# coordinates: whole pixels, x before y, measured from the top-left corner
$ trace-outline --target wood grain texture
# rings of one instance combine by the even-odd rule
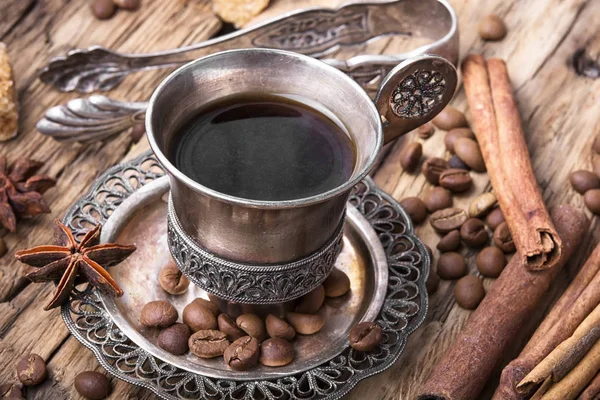
[[[30,285],[21,276],[23,267],[14,260],[14,251],[51,241],[51,220],[61,217],[74,200],[87,191],[91,182],[109,166],[140,153],[149,148],[145,139],[135,146],[127,134],[105,142],[84,146],[77,144],[60,144],[35,132],[35,124],[47,108],[79,95],[59,93],[36,80],[36,71],[53,56],[60,55],[73,48],[100,44],[119,51],[144,52],[166,49],[205,40],[219,30],[220,22],[210,13],[210,0],[145,0],[138,12],[120,12],[110,21],[97,21],[91,16],[87,2],[59,0],[0,0],[0,40],[6,43],[13,62],[22,109],[18,139],[0,145],[0,152],[12,161],[20,157],[31,157],[45,162],[42,172],[58,178],[58,184],[45,195],[52,209],[52,214],[22,222],[16,234],[5,235],[9,251],[0,261],[0,383],[16,381],[14,367],[18,358],[32,350],[49,360],[50,379],[38,387],[26,390],[29,399],[80,398],[71,385],[75,376],[82,369],[102,370],[92,354],[69,335],[56,309],[45,313],[42,309],[52,294],[52,285]],[[574,74],[570,59],[576,50],[600,35],[600,0],[465,1],[451,0],[459,17],[461,55],[477,52],[506,59],[516,95],[536,176],[548,206],[566,202],[583,208],[582,198],[568,187],[568,173],[577,169],[591,169],[590,145],[600,130],[598,107],[600,100],[600,82]],[[405,353],[391,369],[358,385],[348,399],[412,399],[436,362],[471,314],[455,306],[452,294],[453,282],[442,282],[439,291],[431,298],[429,315],[425,324],[411,336]],[[418,139],[411,133],[391,147],[374,175],[377,183],[396,198],[423,194],[432,188],[422,176],[403,172],[399,164],[399,151],[405,143]],[[537,318],[523,329],[523,338],[511,350],[514,355],[550,305],[574,274],[576,268],[597,240],[598,221],[593,219],[589,237],[551,290]],[[146,100],[167,70],[132,75],[108,95],[117,99]],[[502,42],[484,43],[477,37],[477,23],[482,16],[494,12],[505,18],[509,33]],[[275,16],[303,5],[340,5],[341,0],[274,0],[272,6],[257,19]],[[155,399],[150,392],[111,378],[114,389],[111,399]],[[339,56],[345,57],[365,51],[393,53],[406,48],[406,41],[382,40],[370,46],[347,50]],[[455,205],[466,208],[471,197],[490,188],[487,174],[472,173],[476,185],[472,191],[455,197]],[[444,156],[443,132],[437,132],[433,137],[423,142],[425,157]],[[425,242],[434,248],[439,238],[426,222],[416,229]],[[463,110],[467,109],[464,94],[460,89],[452,104]],[[474,253],[464,250],[471,272],[475,270]],[[483,399],[489,398],[495,385],[492,381]],[[494,282],[488,279],[484,284],[489,288]]]

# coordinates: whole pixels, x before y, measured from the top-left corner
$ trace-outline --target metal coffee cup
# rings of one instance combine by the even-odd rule
[[[382,82],[374,102],[356,82],[339,70],[313,58],[288,51],[264,49],[244,49],[218,53],[193,61],[175,71],[160,84],[151,98],[146,116],[146,128],[150,145],[170,177],[171,191],[169,218],[169,242],[171,251],[181,270],[195,283],[212,294],[231,301],[253,304],[279,303],[301,296],[319,285],[329,273],[340,248],[346,205],[351,189],[368,174],[376,161],[383,144],[427,122],[443,109],[453,96],[456,85],[456,72],[451,63],[438,56],[420,56],[405,61],[392,70]],[[219,192],[195,182],[177,169],[168,156],[173,139],[179,130],[199,109],[219,99],[242,93],[265,93],[295,96],[316,102],[337,117],[350,134],[356,148],[356,163],[352,176],[338,187],[311,197],[284,201],[262,201],[240,198]]]

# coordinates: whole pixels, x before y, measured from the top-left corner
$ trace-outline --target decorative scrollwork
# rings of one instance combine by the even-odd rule
[[[422,118],[428,115],[436,105],[440,104],[446,89],[446,83],[444,77],[440,72],[434,71],[426,71],[418,70],[405,78],[394,91],[390,99],[390,104],[393,112],[398,116],[404,118]]]
[[[368,353],[359,352],[348,347],[339,355],[326,363],[300,374],[271,380],[245,381],[218,380],[184,371],[153,356],[126,337],[112,321],[92,287],[74,291],[70,299],[62,308],[61,313],[67,327],[80,342],[94,352],[101,365],[112,374],[125,381],[151,390],[163,399],[182,399],[248,400],[256,398],[275,400],[338,399],[347,394],[359,381],[382,371],[391,366],[403,352],[408,337],[424,320],[428,306],[425,284],[429,272],[430,258],[423,244],[413,233],[413,227],[407,215],[393,198],[379,190],[371,179],[367,178],[353,189],[349,200],[368,219],[382,242],[388,259],[390,280],[384,304],[377,319],[384,332],[384,341],[376,350]],[[64,219],[65,223],[82,235],[92,224],[104,222],[115,208],[138,188],[164,174],[154,157],[148,153],[130,163],[115,166],[102,175],[83,198],[71,207]]]

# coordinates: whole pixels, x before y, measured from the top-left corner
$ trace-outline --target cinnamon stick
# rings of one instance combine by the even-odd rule
[[[580,395],[577,400],[596,400],[600,399],[600,372],[596,374],[596,375],[586,388]]]
[[[497,59],[484,60],[480,55],[468,55],[462,64],[463,80],[473,122],[474,132],[479,143],[491,183],[509,228],[519,256],[528,269],[539,270],[550,268],[558,262],[562,249],[562,242],[553,225],[545,206],[533,172],[526,143],[507,70],[504,61]]]
[[[526,399],[527,392],[517,390],[517,384],[542,360],[559,344],[573,334],[575,330],[600,302],[600,244],[594,250],[572,282],[529,341],[518,357],[512,361],[503,369],[499,385],[493,398],[495,400],[518,399]]]
[[[573,255],[589,226],[589,221],[582,212],[568,205],[562,205],[552,210],[552,219],[564,243],[564,249],[558,263],[551,268],[543,271],[534,272],[528,269],[521,257],[513,257],[507,266],[468,321],[420,391],[419,400],[465,400],[476,399],[490,376],[502,360],[505,350],[519,333],[526,320],[530,318],[539,302],[547,291],[553,279],[569,258]]]

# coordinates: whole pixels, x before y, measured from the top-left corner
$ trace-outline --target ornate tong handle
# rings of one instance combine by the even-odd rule
[[[385,141],[388,142],[430,120],[441,111],[452,98],[457,84],[456,70],[453,65],[442,57],[425,55],[406,60],[394,68],[383,80],[375,99],[375,102],[384,122],[385,134]],[[50,108],[37,125],[39,131],[60,141],[70,141],[89,142],[103,139],[128,129],[143,120],[148,103],[143,102],[133,103],[117,101],[100,95],[95,95],[85,99],[74,99],[63,105]]]
[[[455,13],[445,0],[423,0],[417,8],[415,1],[397,0],[380,0],[369,4],[359,3],[349,4],[336,9],[315,8],[293,12],[261,24],[220,37],[193,45],[161,52],[135,55],[117,53],[98,46],[70,51],[66,56],[54,58],[40,73],[40,79],[44,82],[53,85],[63,92],[76,91],[84,93],[109,90],[117,86],[128,75],[134,72],[178,66],[205,55],[225,50],[254,47],[279,49],[293,51],[319,58],[344,46],[364,44],[374,38],[391,35],[411,36],[415,33],[421,35],[424,27],[431,25],[433,16],[425,13],[438,10],[435,16],[449,30],[439,40],[405,54],[390,56],[357,56],[345,61],[333,60],[322,60],[354,76],[365,88],[376,88],[384,74],[409,56],[426,53],[443,55],[455,63],[457,54],[458,39]]]

